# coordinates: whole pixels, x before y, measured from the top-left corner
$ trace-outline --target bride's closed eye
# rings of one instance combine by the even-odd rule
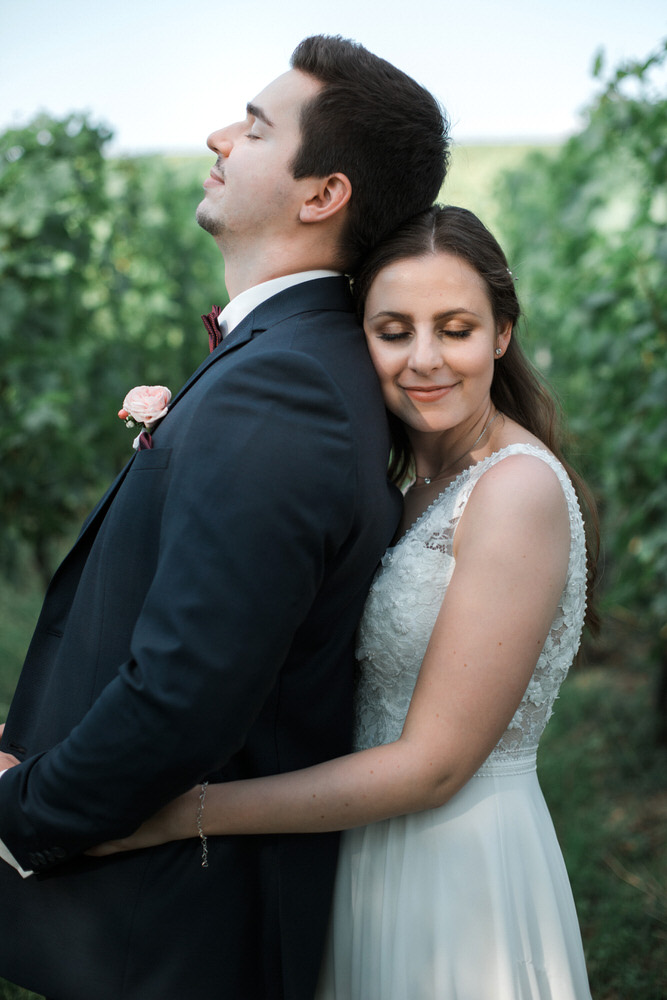
[[[376,336],[381,340],[387,342],[399,341],[405,339],[410,335],[408,331],[392,332],[381,332]]]
[[[440,332],[446,335],[459,339],[464,339],[470,336],[472,332],[472,330],[468,328],[463,329],[445,329]]]

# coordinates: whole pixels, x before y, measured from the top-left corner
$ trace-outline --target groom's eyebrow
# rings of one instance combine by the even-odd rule
[[[274,127],[274,123],[263,110],[263,109],[250,102],[246,105],[247,114],[261,121],[270,127]]]

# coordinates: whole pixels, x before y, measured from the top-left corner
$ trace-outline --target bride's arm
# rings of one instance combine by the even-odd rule
[[[471,495],[455,536],[456,565],[424,659],[401,737],[395,742],[332,760],[300,771],[208,786],[202,818],[203,833],[209,835],[332,831],[349,828],[443,804],[471,777],[500,739],[521,700],[549,630],[565,582],[570,542],[568,514],[562,490],[553,471],[539,459],[518,456],[504,460],[483,475]],[[198,789],[193,789],[158,813],[132,837],[109,848],[129,849],[170,840],[197,836]]]

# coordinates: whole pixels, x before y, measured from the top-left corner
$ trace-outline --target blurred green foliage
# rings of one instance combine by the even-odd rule
[[[655,88],[667,55],[666,42],[648,59],[619,67],[601,82],[601,92],[588,111],[586,127],[555,152],[531,154],[519,168],[506,174],[497,195],[505,243],[527,317],[533,356],[561,397],[575,443],[575,460],[594,487],[601,506],[605,560],[603,591],[606,607],[621,618],[650,629],[658,643],[667,639],[667,202],[667,94]],[[594,71],[602,79],[604,58],[598,55]]]
[[[80,516],[129,455],[132,438],[116,416],[126,392],[136,384],[166,384],[175,391],[204,358],[209,345],[198,316],[225,294],[221,257],[209,237],[198,229],[193,217],[202,185],[176,161],[159,158],[105,159],[102,152],[110,131],[78,114],[59,121],[41,116],[25,128],[7,131],[0,140],[0,566],[10,568],[22,543],[28,545],[45,581],[52,571],[54,543]]]
[[[639,642],[624,642],[621,630],[616,630],[616,655],[601,668],[574,671],[564,684],[552,718],[546,730],[538,754],[538,774],[563,850],[580,921],[592,994],[595,1000],[659,1000],[667,995],[667,856],[664,850],[666,817],[664,783],[667,748],[656,749],[652,728],[645,724],[652,711],[650,682]]]

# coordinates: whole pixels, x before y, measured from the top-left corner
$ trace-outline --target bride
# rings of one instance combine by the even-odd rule
[[[578,648],[595,561],[587,552],[583,523],[572,479],[583,487],[562,460],[555,430],[555,408],[518,347],[515,331],[520,312],[512,275],[498,243],[475,216],[461,208],[434,208],[414,219],[374,252],[354,285],[369,349],[380,380],[395,439],[390,473],[404,488],[404,512],[398,534],[377,572],[359,629],[355,753],[300,772],[194,789],[167,807],[129,839],[97,848],[99,854],[177,839],[208,836],[344,830],[328,944],[316,1000],[586,1000],[590,994],[574,904],[560,849],[536,776],[536,749],[559,689]]]

